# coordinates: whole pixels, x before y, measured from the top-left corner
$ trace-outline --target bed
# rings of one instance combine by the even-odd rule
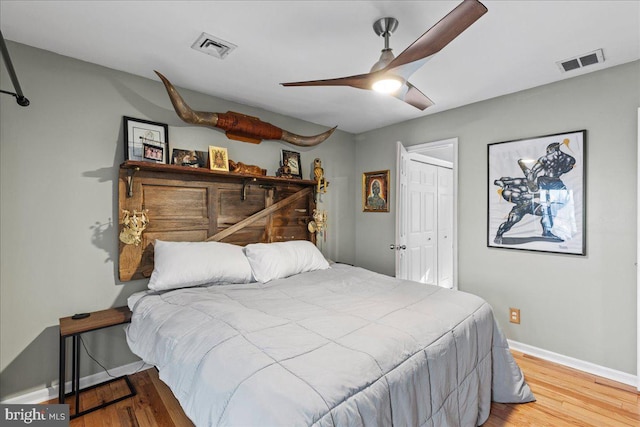
[[[307,228],[315,207],[315,181],[217,172],[179,166],[127,161],[121,166],[119,182],[120,233],[123,229],[123,212],[146,212],[149,222],[136,245],[120,241],[119,276],[122,281],[149,278],[148,290],[130,296],[128,303],[133,315],[126,330],[129,347],[146,362],[157,367],[161,379],[169,386],[188,417],[198,426],[472,426],[481,424],[488,418],[491,402],[526,402],[534,399],[498,328],[489,305],[479,297],[462,292],[396,279],[355,267],[327,262],[315,245],[315,234]]]
[[[132,295],[128,302],[133,313],[126,338],[132,351],[157,368],[161,379],[170,387],[187,415],[198,426],[276,426],[303,425],[326,426],[476,426],[486,421],[492,400],[500,402],[528,402],[534,399],[493,316],[491,307],[482,299],[468,293],[397,279],[345,264],[329,264],[310,241],[250,245],[243,249],[213,242],[215,251],[201,257],[217,260],[215,270],[194,278],[199,272],[183,268],[191,260],[198,267],[202,245],[156,242],[156,264],[149,290]],[[215,283],[203,283],[210,277]]]

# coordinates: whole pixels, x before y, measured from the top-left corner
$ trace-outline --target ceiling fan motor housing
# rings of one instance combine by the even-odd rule
[[[386,67],[395,57],[391,49],[383,49],[379,59],[372,67],[369,72],[374,72],[382,69]]]
[[[385,17],[374,22],[373,27],[376,34],[383,37],[385,41],[384,48],[378,61],[374,64],[370,70],[371,73],[385,68],[395,57],[389,45],[389,36],[397,29],[398,23],[397,19],[390,17]]]

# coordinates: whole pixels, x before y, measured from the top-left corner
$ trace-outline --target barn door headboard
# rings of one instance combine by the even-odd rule
[[[315,181],[251,175],[145,162],[128,161],[120,166],[119,183],[119,233],[122,229],[123,211],[146,210],[149,222],[142,236],[142,242],[137,246],[119,241],[119,275],[121,281],[148,278],[153,270],[153,244],[156,239],[168,241],[202,241],[213,240],[242,245],[259,242],[274,242],[292,240],[309,240],[315,243],[315,234],[309,232],[307,226],[315,207]]]

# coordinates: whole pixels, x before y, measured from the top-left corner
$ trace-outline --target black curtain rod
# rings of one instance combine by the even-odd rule
[[[1,93],[9,94],[16,97],[16,102],[20,105],[24,107],[28,106],[30,102],[24,95],[21,88],[16,75],[15,70],[11,61],[8,50],[6,46],[4,38],[0,30],[0,48],[2,52],[2,56],[14,87],[16,93],[0,90]]]

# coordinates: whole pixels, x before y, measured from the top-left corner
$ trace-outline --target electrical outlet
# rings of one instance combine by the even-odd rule
[[[512,323],[520,324],[520,309],[514,308],[509,308],[509,321]]]

